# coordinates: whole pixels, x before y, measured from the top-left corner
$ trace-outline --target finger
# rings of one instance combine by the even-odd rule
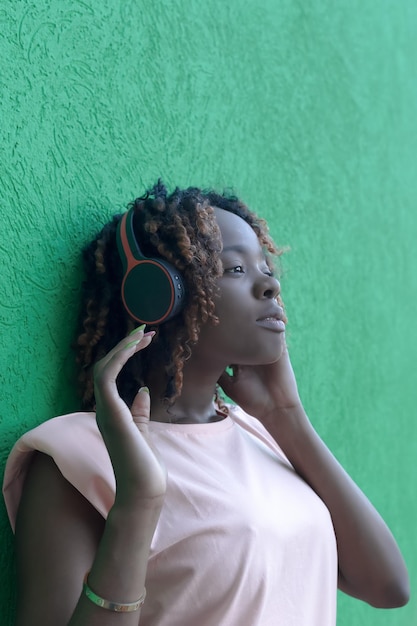
[[[135,398],[131,407],[131,411],[133,420],[137,425],[148,424],[150,417],[150,398],[149,391],[148,387],[141,387],[138,392]]]
[[[150,448],[157,457],[159,456],[155,449],[152,441],[149,436],[148,426],[150,418],[150,396],[148,387],[141,387],[133,402],[131,409],[132,418],[134,423],[140,432]]]
[[[105,382],[114,383],[121,370],[128,360],[137,352],[145,348],[150,344],[155,333],[152,331],[146,334],[141,330],[135,334],[133,340],[131,336],[127,336],[113,348],[106,357],[97,363],[95,370],[95,381],[99,384]]]
[[[98,361],[97,366],[101,367],[105,367],[112,357],[116,354],[122,349],[128,346],[130,347],[134,342],[138,341],[142,338],[151,334],[150,332],[145,332],[146,325],[142,323],[142,325],[136,328],[132,331],[114,346],[103,358]]]

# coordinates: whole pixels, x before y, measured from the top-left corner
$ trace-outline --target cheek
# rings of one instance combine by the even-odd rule
[[[256,314],[251,305],[251,295],[247,293],[243,293],[239,290],[228,289],[225,296],[215,301],[215,312],[220,322],[220,326],[226,328],[237,326],[241,328],[245,328],[246,332],[250,332],[256,318]]]
[[[221,331],[216,337],[212,336],[212,346],[216,346],[230,363],[235,363],[243,365],[259,365],[272,363],[278,360],[282,354],[285,343],[285,334],[272,332],[268,331],[252,322],[250,324],[240,318],[236,320],[236,324],[223,325],[219,325],[218,330]]]
[[[240,344],[237,355],[240,359],[240,364],[255,365],[264,365],[275,362],[279,359],[282,354],[285,343],[285,339],[284,334],[272,333],[268,334],[264,331],[260,333],[255,333],[248,337],[246,341]]]
[[[272,332],[256,324],[257,311],[255,306],[251,308],[251,295],[239,289],[222,290],[222,296],[216,303],[216,314],[219,320],[219,325],[210,329],[205,334],[205,345],[215,350],[231,363],[250,364],[255,365],[271,363],[276,361],[281,355],[285,340],[283,334]]]

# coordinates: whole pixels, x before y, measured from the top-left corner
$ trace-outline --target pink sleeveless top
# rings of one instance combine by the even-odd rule
[[[336,626],[337,557],[335,536],[329,511],[312,489],[297,475],[279,447],[260,422],[233,406],[229,416],[221,421],[205,424],[182,424],[150,423],[151,436],[168,469],[168,485],[167,494],[152,544],[147,573],[147,598],[140,617],[140,626]],[[111,464],[93,413],[76,413],[55,418],[26,433],[15,445],[7,462],[3,490],[10,521],[14,525],[27,467],[34,449],[51,456],[65,478],[105,517],[114,502],[115,482]]]

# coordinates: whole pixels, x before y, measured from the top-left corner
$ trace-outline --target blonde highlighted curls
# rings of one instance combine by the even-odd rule
[[[215,298],[217,291],[217,280],[222,271],[220,259],[221,238],[213,207],[218,207],[238,215],[253,228],[262,246],[272,255],[280,254],[269,235],[267,225],[234,196],[193,188],[183,190],[176,188],[169,196],[163,182],[159,181],[152,189],[129,205],[134,211],[134,228],[143,253],[148,256],[160,256],[176,266],[184,278],[187,294],[185,308],[174,318],[158,327],[156,336],[148,350],[138,353],[126,365],[117,380],[120,395],[130,405],[139,387],[146,384],[146,372],[157,363],[164,369],[166,384],[165,396],[168,405],[172,405],[182,388],[184,362],[190,357],[193,346],[197,343],[202,324],[218,324],[215,312]],[[93,369],[95,362],[101,358],[127,334],[130,320],[122,305],[120,294],[122,267],[116,244],[116,231],[121,215],[117,215],[83,251],[85,274],[79,332],[74,345],[79,369],[79,384],[83,408],[91,411],[94,407]]]

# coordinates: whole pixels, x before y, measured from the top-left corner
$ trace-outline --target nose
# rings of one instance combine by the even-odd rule
[[[279,281],[273,276],[262,273],[255,286],[255,294],[257,298],[264,299],[274,299],[278,297],[280,293],[281,289]]]

